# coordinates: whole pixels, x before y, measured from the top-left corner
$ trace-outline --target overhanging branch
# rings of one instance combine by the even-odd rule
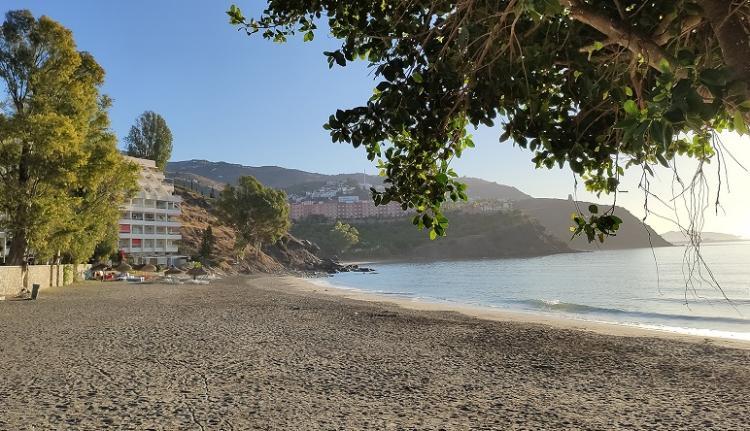
[[[665,60],[670,64],[674,64],[674,59],[652,40],[634,31],[621,21],[611,18],[603,14],[594,8],[578,0],[561,0],[561,4],[569,9],[571,18],[575,20],[588,25],[607,36],[608,39],[627,49],[636,54],[642,55],[649,65],[657,69],[662,61]]]

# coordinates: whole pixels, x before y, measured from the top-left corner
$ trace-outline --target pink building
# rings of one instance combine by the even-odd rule
[[[290,204],[290,215],[293,220],[300,220],[315,215],[322,216],[332,220],[348,220],[368,218],[394,218],[403,216],[406,214],[398,203],[391,203],[381,206],[377,206],[370,200],[362,201],[340,200],[339,201],[309,202],[294,203]]]

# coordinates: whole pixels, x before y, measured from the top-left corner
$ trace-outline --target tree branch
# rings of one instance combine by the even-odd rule
[[[674,59],[652,40],[630,29],[622,22],[611,18],[601,13],[596,9],[586,4],[579,0],[561,0],[561,4],[568,7],[571,17],[575,20],[588,25],[602,33],[621,46],[636,54],[642,55],[652,67],[658,69],[661,62],[665,60],[671,64],[674,64]]]
[[[732,0],[702,0],[701,4],[720,46],[724,60],[732,72],[734,78],[750,84],[750,36],[743,26],[741,16],[738,12],[738,6],[733,6]]]

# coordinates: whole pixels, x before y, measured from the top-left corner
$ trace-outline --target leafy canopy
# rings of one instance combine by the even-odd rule
[[[172,143],[173,139],[171,131],[167,124],[165,119],[160,115],[152,111],[145,111],[136,120],[135,124],[131,127],[128,135],[125,139],[128,143],[127,152],[129,156],[154,160],[158,168],[164,170],[169,159],[170,159],[173,147]]]
[[[29,11],[12,11],[7,13],[0,31],[0,89],[4,97],[0,114],[0,227],[12,236],[9,264],[21,264],[30,252],[41,262],[58,255],[64,260],[78,262],[88,260],[98,243],[112,243],[119,213],[116,203],[123,201],[135,186],[135,169],[123,161],[116,148],[116,139],[109,129],[108,109],[112,101],[98,92],[104,78],[104,72],[89,53],[77,51],[71,32],[48,17],[35,18]]]
[[[255,246],[257,252],[264,243],[274,243],[288,231],[290,225],[289,208],[286,195],[283,191],[264,186],[252,176],[239,177],[237,186],[227,186],[221,193],[217,202],[217,208],[220,218],[232,227],[237,233],[235,248],[242,254],[249,244]]]
[[[532,163],[539,167],[567,166],[583,180],[588,190],[598,193],[614,193],[626,169],[634,166],[650,175],[653,164],[668,165],[679,154],[707,162],[715,155],[713,132],[728,130],[747,134],[750,73],[749,2],[722,0],[684,0],[648,2],[639,0],[403,0],[399,1],[269,0],[261,17],[247,19],[235,5],[228,12],[232,24],[280,43],[296,33],[304,33],[304,40],[312,40],[319,21],[326,20],[331,34],[342,41],[339,49],[325,53],[330,66],[344,66],[356,60],[368,61],[378,82],[371,98],[358,107],[338,110],[325,125],[334,141],[365,147],[370,160],[378,159],[387,186],[384,192],[372,191],[376,205],[395,201],[422,214],[417,223],[430,229],[432,235],[444,235],[447,222],[439,210],[443,201],[466,199],[465,190],[448,164],[473,145],[467,126],[502,126],[499,142],[509,141],[533,153]],[[600,235],[613,235],[619,226],[612,209],[575,223],[591,240]]]

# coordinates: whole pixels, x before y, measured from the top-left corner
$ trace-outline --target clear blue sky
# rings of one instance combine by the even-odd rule
[[[321,126],[336,108],[358,106],[370,96],[374,84],[365,63],[330,70],[322,53],[338,44],[324,32],[318,32],[313,42],[305,43],[297,39],[281,45],[237,32],[228,22],[225,12],[232,0],[138,0],[116,1],[92,0],[3,0],[3,9],[29,9],[36,15],[48,15],[72,30],[79,49],[91,52],[107,72],[104,91],[115,100],[110,114],[115,132],[121,140],[137,116],[145,110],[153,110],[165,117],[174,134],[173,160],[204,159],[254,165],[275,165],[325,173],[376,171],[361,151],[342,144],[333,144]],[[459,173],[512,185],[536,197],[564,197],[573,192],[573,177],[567,170],[535,170],[530,162],[531,153],[497,142],[498,130],[481,130],[474,133],[478,147],[455,164]],[[730,196],[727,210],[732,220],[710,220],[707,228],[750,234],[743,220],[750,220],[750,209],[740,196]],[[642,194],[629,193],[618,200],[635,213],[641,214]],[[265,2],[257,0],[235,0],[247,16],[258,15]],[[652,220],[659,231],[670,230],[669,224]],[[738,186],[750,185],[747,175],[740,175]],[[750,147],[748,139],[743,139],[742,148]],[[584,199],[594,197],[579,193]]]

